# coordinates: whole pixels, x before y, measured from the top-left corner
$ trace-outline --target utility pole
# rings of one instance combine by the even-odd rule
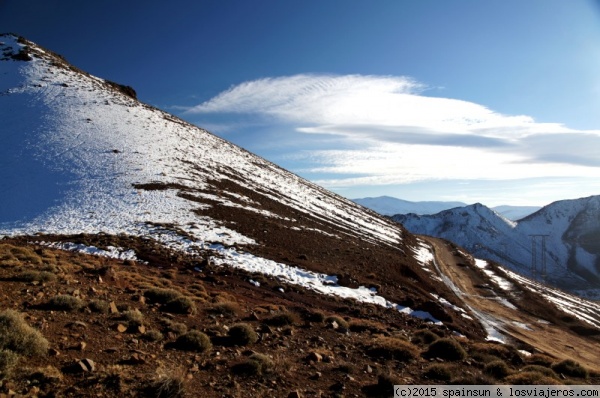
[[[540,238],[541,248],[541,267],[540,272],[543,283],[546,281],[547,272],[546,255],[546,237],[550,236],[547,234],[533,234],[528,236],[532,239],[532,252],[531,271],[533,279],[536,279],[537,267],[537,246],[538,238]]]

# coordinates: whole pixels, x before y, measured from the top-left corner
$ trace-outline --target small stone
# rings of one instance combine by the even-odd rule
[[[114,314],[119,313],[119,311],[115,302],[113,301],[111,301],[109,305],[110,311],[110,313]]]
[[[371,366],[369,365],[367,365],[366,368],[366,373],[370,374],[373,373],[373,370]]]
[[[126,325],[122,324],[118,324],[117,326],[117,330],[119,333],[123,333],[127,331],[127,329],[128,329]]]
[[[145,334],[146,333],[146,329],[144,325],[140,325],[137,327],[137,331],[141,334]]]
[[[61,353],[57,350],[53,348],[50,348],[48,351],[48,355],[53,356],[59,356],[60,354]]]
[[[84,372],[94,372],[96,368],[95,367],[95,362],[90,359],[87,358],[80,360],[77,364],[80,369]]]
[[[316,352],[310,352],[307,358],[308,361],[318,362],[322,362],[323,360],[323,356],[320,354]]]
[[[77,345],[77,349],[80,351],[84,351],[87,345],[87,343],[82,341],[83,342],[81,342]]]

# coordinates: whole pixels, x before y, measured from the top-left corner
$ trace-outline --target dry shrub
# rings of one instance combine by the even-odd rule
[[[237,302],[231,301],[225,301],[223,302],[219,302],[211,306],[208,310],[209,313],[221,315],[229,317],[234,317],[238,316],[241,312],[241,308]]]
[[[511,374],[511,370],[507,364],[502,360],[497,360],[486,364],[483,369],[485,373],[497,379],[502,379]]]
[[[101,313],[105,314],[109,312],[110,308],[110,305],[108,301],[97,299],[92,299],[88,304],[88,308],[92,311],[97,313]]]
[[[536,371],[528,371],[524,372],[519,372],[509,376],[504,379],[502,383],[517,385],[553,385],[560,384],[555,378],[548,377],[541,373]]]
[[[581,378],[587,378],[589,374],[588,370],[577,362],[571,359],[567,359],[560,362],[554,364],[550,367],[555,373],[570,377]]]
[[[294,313],[287,311],[275,314],[265,320],[264,322],[269,325],[276,326],[287,326],[297,324],[300,318]]]
[[[468,355],[459,342],[451,338],[441,338],[432,343],[424,354],[425,357],[430,358],[440,358],[445,360],[456,361],[464,360]]]
[[[46,307],[51,310],[66,311],[75,311],[80,309],[84,307],[85,303],[79,298],[74,296],[66,295],[59,295],[54,297],[53,297],[47,302]]]
[[[212,344],[210,338],[205,334],[197,330],[193,330],[179,336],[175,342],[175,347],[181,350],[188,351],[198,352],[203,353],[212,349]]]
[[[16,365],[20,357],[18,354],[13,351],[4,349],[0,349],[0,381],[11,376],[12,372]]]
[[[187,325],[183,323],[173,321],[169,319],[165,319],[161,322],[163,322],[166,328],[166,332],[168,333],[169,332],[173,333],[177,336],[179,336],[186,333],[188,329]]]
[[[22,316],[18,312],[11,310],[0,311],[0,350],[9,350],[21,355],[30,356],[41,356],[46,355],[49,346],[48,342],[39,331],[29,326]]]
[[[154,287],[144,292],[144,296],[154,303],[163,304],[167,304],[171,301],[176,299],[182,297],[181,293],[175,290],[171,289],[166,289]]]
[[[428,366],[424,371],[423,376],[429,379],[442,382],[448,382],[460,374],[461,370],[456,365],[444,363],[435,363]]]
[[[393,359],[406,362],[416,359],[419,355],[419,349],[411,343],[403,339],[392,337],[377,337],[366,349],[366,353],[370,356],[376,358]]]
[[[349,326],[348,322],[342,318],[338,316],[333,315],[331,316],[326,317],[325,322],[326,324],[330,324],[334,322],[337,324],[340,329],[344,330],[348,330]]]
[[[559,379],[557,374],[551,369],[547,367],[539,365],[528,365],[519,370],[521,371],[519,372],[538,372],[544,375],[545,376],[553,378],[558,380]]]
[[[258,353],[253,353],[249,358],[242,362],[235,364],[231,369],[234,374],[246,376],[263,376],[273,371],[275,367],[274,361],[266,355]]]
[[[243,323],[238,323],[230,328],[228,332],[229,337],[232,344],[242,346],[255,343],[258,339],[258,336],[254,330],[249,324]]]
[[[439,339],[441,337],[427,329],[423,329],[416,332],[415,332],[411,340],[413,343],[421,345],[428,345]]]
[[[56,281],[56,275],[50,272],[44,271],[26,270],[16,274],[13,278],[13,280],[25,282],[38,282],[42,283]]]
[[[174,299],[166,303],[164,307],[164,310],[171,313],[184,314],[195,314],[197,311],[196,306],[193,300],[188,297],[182,296]]]
[[[550,367],[555,361],[555,359],[547,355],[543,354],[534,354],[527,358],[526,362],[533,365],[538,365],[546,367]]]
[[[24,247],[16,246],[9,244],[0,244],[0,265],[7,267],[18,266],[24,264],[42,265],[42,259],[32,248],[28,247]]]
[[[374,321],[368,320],[364,320],[354,320],[350,321],[348,325],[348,329],[353,332],[363,332],[368,331],[372,333],[381,333],[385,331],[386,327],[380,323]]]
[[[172,371],[170,372],[161,374],[148,386],[144,390],[144,396],[156,398],[182,398],[186,396],[186,383],[185,372],[181,371]]]

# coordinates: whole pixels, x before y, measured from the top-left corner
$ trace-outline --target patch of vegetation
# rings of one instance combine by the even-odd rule
[[[0,350],[9,350],[18,354],[26,356],[42,356],[46,355],[49,346],[48,342],[39,331],[29,326],[22,316],[18,312],[11,310],[0,311]]]
[[[535,371],[528,371],[516,373],[505,378],[503,382],[507,384],[522,385],[553,385],[560,384],[556,379],[546,376],[539,372]]]
[[[25,282],[37,282],[42,283],[51,282],[56,280],[56,275],[50,272],[44,271],[27,270],[16,274],[13,278],[13,280]]]
[[[442,382],[448,382],[454,378],[456,374],[457,370],[456,366],[451,364],[435,363],[428,366],[424,371],[423,376],[429,379]]]
[[[156,398],[184,398],[186,395],[185,375],[177,373],[177,374],[162,375],[156,380],[152,382],[149,386],[144,389],[144,396]]]
[[[528,365],[519,370],[521,371],[519,372],[538,372],[544,375],[545,376],[553,378],[558,380],[558,375],[551,369],[547,367],[539,365]]]
[[[79,298],[74,296],[68,295],[59,295],[54,297],[53,297],[47,302],[46,307],[51,310],[66,311],[75,311],[80,309],[84,307],[85,303]]]
[[[109,312],[110,308],[110,305],[108,301],[97,299],[93,299],[88,303],[88,307],[92,312],[101,313],[105,314]]]
[[[439,339],[441,337],[427,329],[421,329],[414,333],[411,341],[416,344],[424,345],[428,345]]]
[[[42,259],[32,248],[28,247],[22,247],[16,246],[9,244],[0,244],[0,264],[7,267],[14,266],[18,266],[24,264],[42,265]]]
[[[244,323],[240,323],[231,327],[228,332],[228,335],[232,344],[236,345],[243,346],[255,343],[258,339],[258,336],[254,330],[249,324]]]
[[[466,351],[464,349],[459,342],[451,338],[441,338],[430,344],[427,350],[424,354],[425,357],[430,358],[440,358],[445,360],[456,361],[460,361],[466,359],[467,355]]]
[[[143,334],[142,338],[147,341],[153,342],[157,342],[163,340],[164,338],[163,334],[159,331],[154,329],[146,331],[147,332]]]
[[[550,367],[555,361],[553,358],[547,355],[541,354],[534,354],[527,358],[527,363],[535,365],[538,365],[546,367]]]
[[[368,331],[372,333],[381,333],[386,330],[385,326],[377,322],[369,320],[364,320],[354,320],[348,323],[348,329],[353,332],[363,332]]]
[[[155,287],[145,291],[144,296],[152,302],[160,304],[166,304],[171,301],[182,296],[180,292],[173,289],[168,289]]]
[[[404,362],[416,359],[419,355],[419,349],[411,343],[403,339],[392,337],[377,337],[366,349],[366,353],[370,356],[375,358],[392,359],[402,361]]]
[[[264,322],[269,325],[274,326],[287,326],[295,324],[298,322],[298,316],[290,311],[285,311],[280,313],[272,315],[271,317],[267,318]]]
[[[551,368],[555,373],[570,377],[581,378],[586,379],[589,374],[588,370],[581,365],[577,362],[571,359],[567,359],[552,365]]]
[[[166,303],[164,307],[165,311],[172,313],[183,314],[194,314],[197,312],[195,303],[188,297],[182,296],[174,299]]]
[[[224,302],[219,302],[210,307],[208,310],[210,313],[215,314],[221,315],[229,317],[234,317],[238,316],[241,312],[241,308],[240,308],[239,304],[233,301],[222,301]]]
[[[334,322],[338,325],[339,328],[344,330],[348,330],[349,326],[348,322],[342,318],[338,316],[332,315],[334,316],[329,316],[325,319],[325,323],[330,324]]]
[[[250,376],[262,376],[272,372],[275,368],[275,364],[273,360],[266,355],[258,353],[253,353],[249,358],[242,362],[235,364],[231,369],[233,373],[237,375]]]
[[[175,342],[175,345],[178,349],[186,351],[191,351],[203,353],[212,349],[212,344],[210,338],[205,334],[197,330],[193,330],[179,336]]]
[[[166,328],[166,332],[170,332],[173,333],[178,336],[181,335],[185,334],[188,330],[188,328],[186,324],[178,322],[175,322],[169,319],[166,319],[162,321],[165,324]]]
[[[497,379],[502,379],[511,374],[512,373],[510,367],[502,360],[497,360],[486,364],[483,369],[485,373]]]
[[[20,356],[13,351],[4,349],[0,349],[0,380],[7,378],[11,375],[14,368],[19,360]]]

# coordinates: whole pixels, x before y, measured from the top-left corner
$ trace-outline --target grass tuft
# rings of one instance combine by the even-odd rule
[[[243,346],[255,343],[258,339],[258,336],[254,330],[249,324],[244,323],[240,323],[231,327],[228,332],[229,337],[232,344],[236,345]]]
[[[210,338],[205,334],[197,330],[193,330],[179,336],[175,342],[175,346],[180,350],[197,352],[203,353],[208,351],[212,349],[212,344]]]
[[[435,341],[429,346],[427,350],[424,354],[425,357],[430,358],[440,358],[445,360],[456,361],[464,360],[467,356],[466,352],[460,344],[460,343],[455,340],[451,338],[442,338]]]
[[[49,346],[48,342],[39,331],[30,326],[18,312],[11,310],[0,311],[0,350],[9,350],[21,355],[28,356],[42,356],[46,355]]]

